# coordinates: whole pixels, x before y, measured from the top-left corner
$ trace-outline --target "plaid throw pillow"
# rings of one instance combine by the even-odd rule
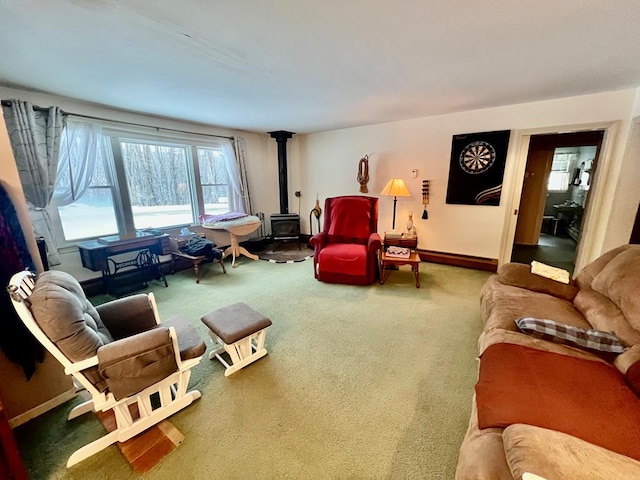
[[[532,336],[554,342],[585,349],[605,352],[620,353],[624,352],[626,348],[615,335],[614,333],[590,329],[584,329],[559,323],[551,320],[527,317],[516,319],[516,324],[521,331]]]

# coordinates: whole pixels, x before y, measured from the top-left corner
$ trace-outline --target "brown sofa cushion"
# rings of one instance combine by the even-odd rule
[[[574,298],[577,292],[577,289],[572,280],[569,284],[565,284],[531,273],[530,265],[515,263],[508,263],[501,266],[498,270],[498,281],[504,284],[514,286],[541,293],[547,294],[570,301]]]
[[[481,358],[479,378],[476,388],[479,428],[506,427],[515,424],[522,423],[560,431],[635,459],[640,459],[640,400],[627,386],[622,375],[614,368],[602,362],[592,361],[511,344],[495,344],[486,349]]]
[[[593,328],[600,330],[613,331],[617,337],[627,345],[634,345],[640,343],[640,332],[632,327],[627,320],[620,309],[610,299],[595,291],[585,287],[584,289],[580,290],[574,299],[574,306],[586,319]]]
[[[572,436],[560,432],[522,424],[515,424],[506,428],[503,433],[504,450],[513,479],[521,479],[525,472],[533,472],[547,480],[560,479],[566,480],[573,479],[605,479],[628,480],[640,478],[640,462],[625,456],[615,453]]]
[[[640,330],[640,245],[634,245],[622,252],[610,261],[594,278],[592,284],[592,289],[608,298],[620,309],[627,320],[634,328]]]
[[[607,264],[619,254],[629,249],[630,245],[623,245],[605,253],[587,265],[576,275],[575,280],[578,288],[592,288],[592,284],[593,280]]]
[[[47,271],[38,276],[34,290],[29,298],[32,313],[37,323],[50,340],[74,363],[95,356],[99,347],[112,341],[113,338],[102,322],[96,310],[86,297],[79,283],[70,274],[60,271]]]
[[[515,320],[521,317],[529,316],[541,318],[550,318],[568,325],[572,325],[581,328],[590,328],[590,326],[581,314],[576,310],[571,302],[554,296],[504,284],[498,281],[498,276],[493,275],[482,288],[481,297],[482,316],[485,323],[484,331],[494,328],[498,328],[517,331]]]

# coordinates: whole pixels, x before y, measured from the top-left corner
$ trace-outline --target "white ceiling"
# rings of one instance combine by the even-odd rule
[[[139,112],[252,131],[288,130],[304,133],[640,86],[640,0],[625,0],[179,0],[0,0],[0,85],[37,90]]]

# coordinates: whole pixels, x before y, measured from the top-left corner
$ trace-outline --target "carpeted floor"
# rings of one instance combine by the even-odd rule
[[[182,444],[142,478],[134,472],[114,445],[67,470],[64,462],[73,451],[104,432],[100,423],[91,413],[67,423],[65,417],[75,399],[16,429],[15,433],[31,479],[245,479],[453,479],[459,446],[467,426],[477,371],[477,338],[481,330],[479,291],[489,273],[428,263],[421,264],[421,288],[416,290],[410,270],[392,271],[385,285],[362,287],[319,283],[313,278],[311,261],[280,265],[241,258],[237,267],[224,275],[217,269],[209,270],[198,286],[189,270],[168,276],[169,288],[152,283],[162,317],[179,312],[188,316],[206,339],[200,316],[211,309],[244,300],[274,321],[266,336],[269,355],[226,379],[222,365],[205,357],[195,369],[191,384],[202,392],[202,399],[169,419],[186,438]]]

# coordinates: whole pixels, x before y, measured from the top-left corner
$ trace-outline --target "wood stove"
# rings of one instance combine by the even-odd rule
[[[294,240],[298,242],[299,249],[301,249],[300,240],[300,218],[298,214],[293,214],[289,213],[287,180],[287,157],[286,142],[296,133],[282,130],[269,132],[270,136],[276,140],[278,148],[279,191],[280,197],[280,212],[270,215],[271,231],[272,242],[284,242]]]
[[[280,214],[272,214],[270,217],[272,241],[275,242],[283,242],[295,240],[298,242],[299,249],[301,249],[300,240],[300,218],[298,214],[282,213]]]

